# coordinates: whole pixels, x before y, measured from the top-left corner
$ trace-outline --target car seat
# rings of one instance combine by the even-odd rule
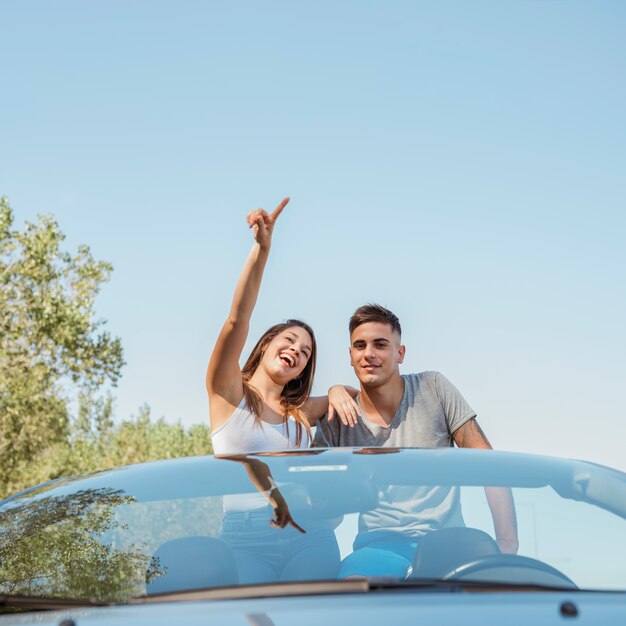
[[[500,550],[494,539],[486,533],[478,529],[463,527],[452,527],[430,532],[419,538],[409,578],[432,579],[440,579],[460,565],[482,557],[500,554]]]
[[[229,546],[220,539],[204,536],[188,536],[165,542],[154,552],[152,564],[163,574],[154,577],[147,574],[146,589],[147,595],[203,588],[236,585],[239,580],[235,559]]]

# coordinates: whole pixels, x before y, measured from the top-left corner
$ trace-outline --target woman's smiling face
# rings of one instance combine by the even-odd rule
[[[313,340],[307,330],[298,326],[291,326],[281,332],[271,340],[264,352],[261,363],[272,377],[285,382],[298,378],[302,373],[312,355]]]

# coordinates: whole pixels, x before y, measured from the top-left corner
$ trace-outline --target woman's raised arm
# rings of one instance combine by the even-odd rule
[[[286,197],[271,214],[261,209],[251,212],[247,217],[248,226],[252,228],[255,241],[242,270],[236,286],[229,314],[221,330],[210,358],[206,374],[206,386],[209,397],[212,429],[218,426],[226,420],[243,396],[243,387],[239,359],[247,338],[249,323],[258,295],[266,262],[269,255],[273,230],[277,219],[290,199]]]

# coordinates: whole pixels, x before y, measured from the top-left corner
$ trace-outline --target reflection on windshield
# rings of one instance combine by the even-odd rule
[[[491,463],[492,456],[465,455],[460,451],[384,451],[368,449],[307,454],[263,454],[224,459],[198,459],[135,467],[50,486],[16,498],[0,508],[0,593],[80,598],[120,603],[134,596],[245,584],[344,578],[351,575],[384,576],[394,580],[439,579],[602,589],[626,589],[626,521],[622,512],[626,483],[623,476],[585,465],[561,466],[548,476],[547,468],[532,465],[526,474],[513,463],[500,467]],[[519,555],[501,554],[486,490],[503,488],[513,493],[519,529]],[[368,558],[383,569],[350,572],[357,551],[368,550]],[[399,558],[381,561],[380,549]]]
[[[308,494],[302,494],[305,500],[298,503],[298,495],[293,483],[279,487],[273,478],[268,465],[258,459],[240,455],[220,457],[243,464],[252,485],[260,492],[224,497],[224,516],[220,537],[231,550],[236,567],[240,584],[254,584],[286,580],[321,580],[334,578],[339,568],[339,549],[330,520],[311,519],[303,508],[311,508],[312,504]],[[287,500],[287,496],[300,510],[302,518],[297,523],[293,518]],[[264,456],[284,456],[279,453],[264,453]],[[268,506],[274,515],[268,522]]]
[[[113,512],[119,505],[133,502],[133,497],[126,495],[120,490],[102,488],[82,490],[69,495],[40,499],[31,505],[10,509],[2,514],[2,525],[0,529],[0,591],[12,595],[75,597],[102,600],[113,598],[128,598],[142,592],[145,578],[151,579],[162,573],[157,559],[152,559],[143,553],[139,543],[123,548],[101,542],[98,536],[119,528]]]

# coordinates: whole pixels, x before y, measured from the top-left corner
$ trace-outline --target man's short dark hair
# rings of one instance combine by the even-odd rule
[[[357,327],[363,324],[373,322],[386,324],[391,326],[392,330],[401,335],[401,327],[399,319],[394,313],[378,304],[368,304],[358,308],[351,317],[349,323],[349,331],[351,336]]]

